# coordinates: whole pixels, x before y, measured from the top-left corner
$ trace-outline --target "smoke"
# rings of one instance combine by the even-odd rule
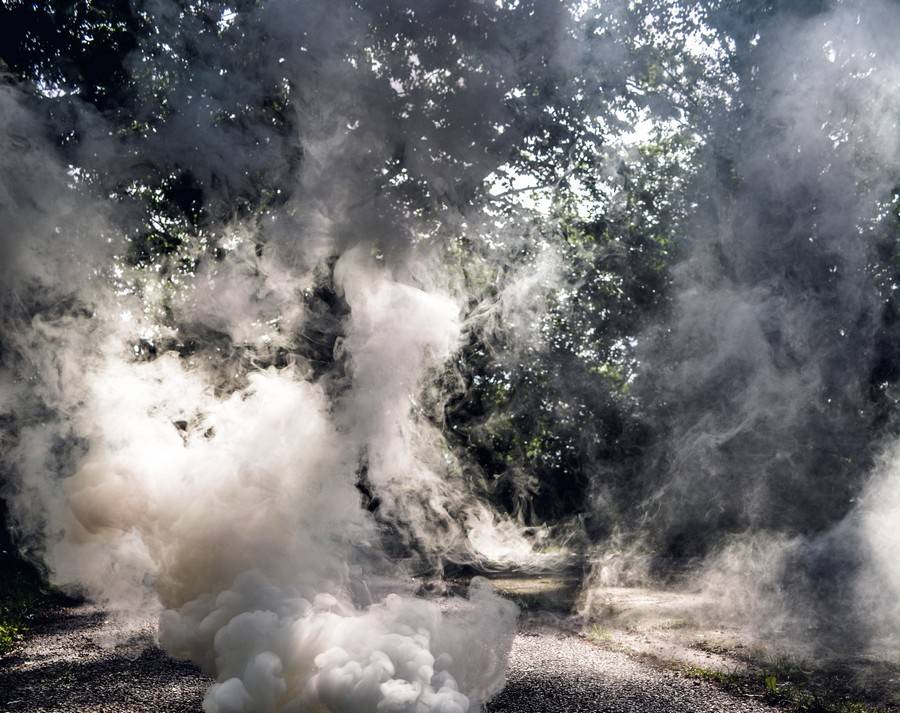
[[[451,244],[492,221],[482,212],[486,179],[541,130],[524,114],[550,84],[586,113],[595,107],[568,70],[604,58],[625,58],[611,40],[588,45],[564,3],[494,8],[473,2],[451,9],[443,3],[275,3],[194,8],[158,1],[133,6],[134,49],[124,57],[114,111],[101,112],[44,76],[33,87],[2,86],[4,132],[0,200],[4,208],[2,360],[5,490],[18,543],[45,564],[54,584],[80,592],[125,616],[134,609],[160,613],[159,643],[172,655],[192,659],[218,680],[204,700],[205,711],[408,710],[459,713],[477,708],[501,688],[517,609],[475,579],[466,596],[437,603],[412,596],[409,572],[438,573],[445,563],[519,569],[555,567],[566,557],[534,549],[547,532],[494,509],[480,479],[444,437],[442,381],[455,379],[453,358],[465,341],[474,303]],[[515,329],[539,309],[530,284],[555,277],[543,262],[506,290],[499,309]],[[512,252],[525,239],[502,227]]]
[[[877,382],[885,343],[893,339],[890,296],[877,266],[892,238],[898,159],[898,52],[886,29],[900,26],[896,7],[888,3],[835,3],[825,10],[780,9],[762,17],[722,11],[717,20],[742,43],[733,64],[740,87],[729,110],[717,115],[710,141],[700,149],[701,168],[692,188],[697,207],[681,243],[684,257],[673,269],[673,297],[667,319],[641,338],[641,373],[636,384],[660,436],[629,496],[640,504],[620,562],[610,567],[617,541],[604,546],[592,580],[607,581],[618,570],[626,577],[669,578],[687,573],[680,581],[713,595],[715,618],[736,621],[755,638],[800,650],[845,654],[880,646],[897,626],[891,549],[892,467],[877,455],[891,437],[884,414],[887,383]]]
[[[377,547],[373,525],[359,505],[355,479],[354,432],[341,432],[321,386],[302,380],[291,366],[249,374],[247,386],[220,399],[202,374],[185,369],[174,354],[135,364],[113,353],[82,380],[84,401],[68,424],[88,446],[74,474],[63,481],[43,509],[57,514],[52,525],[63,533],[45,556],[57,582],[85,586],[93,597],[117,606],[163,606],[159,640],[170,653],[195,660],[222,682],[209,690],[204,707],[210,711],[281,710],[318,703],[334,710],[406,709],[415,704],[430,710],[466,710],[495,691],[501,681],[515,607],[475,585],[467,603],[445,618],[433,603],[393,595],[381,603],[352,596],[366,579],[363,567]],[[359,395],[356,404],[369,408],[368,419],[397,417],[397,413],[380,414]],[[415,354],[420,345],[409,341],[403,346]],[[369,351],[363,345],[357,352],[363,360]]]
[[[558,568],[591,536],[595,565],[585,587],[687,578],[718,604],[714,614],[797,644],[847,650],[891,645],[877,622],[897,623],[898,570],[892,556],[897,490],[888,381],[877,374],[894,335],[882,252],[890,250],[898,155],[898,53],[888,28],[900,27],[896,8],[888,3],[836,3],[826,10],[746,13],[720,6],[697,16],[676,3],[634,4],[379,2],[276,2],[190,7],[155,1],[135,7],[136,47],[124,58],[119,117],[50,85],[0,85],[0,231],[4,494],[21,547],[45,563],[54,582],[121,610],[159,611],[161,645],[217,677],[204,702],[206,711],[475,710],[501,686],[516,610],[476,579],[466,597],[436,602],[413,596],[410,574],[438,575],[447,564],[519,571]],[[618,148],[646,117],[691,135],[693,167],[665,185],[666,209],[614,195],[634,191]],[[670,272],[634,267],[672,228],[678,257]],[[472,419],[494,450],[485,456],[476,428],[455,430],[464,407],[447,401],[482,388]],[[660,81],[656,59],[676,53],[683,71]],[[692,93],[685,86],[699,67],[710,69]],[[648,315],[665,292],[665,313]]]
[[[427,386],[460,344],[460,289],[438,263],[440,248],[413,242],[424,222],[397,211],[395,196],[381,197],[372,185],[406,136],[391,121],[399,99],[385,76],[354,71],[371,18],[351,7],[274,4],[244,26],[260,33],[246,41],[266,54],[258,64],[223,53],[201,25],[164,4],[153,5],[148,22],[173,31],[159,59],[173,78],[165,98],[141,88],[143,68],[132,65],[136,122],[156,123],[165,104],[178,107],[173,118],[144,144],[106,129],[104,121],[72,99],[68,117],[83,134],[78,159],[107,171],[102,179],[66,160],[51,138],[60,126],[38,122],[39,108],[18,88],[2,86],[3,154],[3,305],[4,466],[11,474],[4,492],[21,545],[45,563],[54,584],[81,592],[115,610],[160,612],[160,643],[170,654],[193,660],[218,679],[203,701],[206,711],[347,710],[423,710],[457,713],[476,709],[501,688],[517,610],[476,579],[465,598],[436,603],[412,596],[407,573],[384,553],[394,540],[434,568],[446,557],[466,563],[532,552],[522,532],[470,492],[432,414],[440,407]],[[182,215],[157,211],[154,226],[175,245],[145,259],[140,210],[159,200],[140,172],[165,178],[179,162],[203,199],[204,214],[189,241]],[[261,105],[282,72],[292,78],[296,114],[274,129],[259,117],[238,116],[241,103]],[[195,57],[190,78],[178,72],[178,54]],[[426,180],[450,189],[437,173]]]
[[[16,431],[4,459],[18,476],[8,494],[23,540],[40,552],[57,585],[76,587],[112,608],[160,610],[160,642],[171,654],[193,659],[220,681],[209,690],[203,706],[207,711],[325,710],[404,710],[465,711],[475,708],[500,688],[517,608],[475,581],[466,601],[452,602],[445,614],[435,603],[396,594],[368,593],[366,581],[378,574],[397,578],[393,588],[408,589],[399,573],[385,563],[374,521],[361,507],[357,481],[361,452],[384,501],[383,518],[407,525],[420,538],[435,537],[428,516],[448,519],[446,499],[460,507],[464,495],[432,469],[440,434],[411,415],[422,378],[449,356],[459,335],[458,308],[450,297],[401,282],[358,250],[344,252],[333,268],[336,289],[350,308],[336,360],[346,363],[346,384],[311,378],[314,370],[299,361],[246,371],[237,378],[224,373],[216,340],[182,356],[173,350],[144,356],[141,344],[173,338],[153,320],[153,277],[140,286],[148,301],[113,290],[114,280],[93,266],[94,254],[76,242],[69,253],[48,244],[63,230],[90,241],[93,234],[68,220],[68,211],[86,213],[76,200],[55,205],[45,196],[49,185],[64,194],[64,175],[48,148],[30,145],[10,158],[31,161],[36,182],[17,185],[17,202],[37,205],[43,222],[22,220],[27,242],[4,241],[17,262],[8,282],[4,344],[7,403],[14,404]],[[316,276],[255,254],[240,241],[224,263],[196,276],[198,286],[167,304],[191,332],[225,333],[234,349],[253,348],[261,358],[305,318],[301,296]],[[10,113],[20,108],[21,98],[9,93]],[[91,231],[100,229],[98,220],[84,220]]]

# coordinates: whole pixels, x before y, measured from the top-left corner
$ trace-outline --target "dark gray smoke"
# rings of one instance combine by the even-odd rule
[[[681,242],[685,257],[673,268],[673,297],[667,319],[643,339],[638,390],[652,410],[653,426],[663,434],[630,496],[642,503],[636,511],[639,571],[666,577],[704,561],[708,586],[754,633],[779,634],[795,645],[825,644],[843,653],[895,635],[895,590],[882,594],[897,567],[881,546],[891,537],[887,501],[877,502],[871,492],[892,490],[890,468],[880,453],[890,441],[894,375],[888,367],[897,341],[891,280],[880,266],[895,250],[900,96],[897,83],[900,55],[885,28],[900,28],[898,9],[890,3],[837,3],[826,9],[783,8],[764,18],[734,14],[718,18],[740,41],[734,65],[739,84],[731,106],[716,117],[709,142],[699,152],[701,168],[693,189],[696,208]]]

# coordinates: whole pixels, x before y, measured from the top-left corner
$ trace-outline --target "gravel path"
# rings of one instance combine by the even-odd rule
[[[487,706],[490,713],[745,713],[770,712],[776,710],[753,698],[737,698],[704,681],[687,678],[680,672],[649,664],[622,652],[600,648],[574,635],[547,628],[522,631],[514,640],[506,689]]]
[[[0,659],[0,712],[61,713],[92,711],[108,713],[200,711],[203,694],[210,681],[189,664],[171,660],[152,644],[154,627],[152,621],[123,623],[95,608],[83,607],[61,610],[56,617],[35,625],[23,647]],[[761,712],[773,710],[753,699],[737,699],[707,683],[686,678],[682,674],[648,664],[620,652],[600,648],[572,634],[546,626],[528,626],[514,641],[507,688],[487,707],[491,713],[604,713],[608,712],[649,713]]]
[[[3,713],[23,711],[30,713],[125,713],[150,711],[162,713],[197,712],[209,682],[193,665],[172,660],[153,644],[155,625],[153,621],[123,622],[92,606],[61,610],[57,616],[34,625],[23,646],[0,659],[0,709]]]

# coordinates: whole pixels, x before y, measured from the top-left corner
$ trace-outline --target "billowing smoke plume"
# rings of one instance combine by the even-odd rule
[[[47,565],[55,584],[74,587],[115,609],[160,609],[160,641],[168,652],[194,660],[218,679],[204,701],[205,711],[334,710],[424,710],[460,713],[475,709],[501,687],[517,608],[474,581],[466,598],[439,605],[412,597],[401,568],[384,556],[386,543],[435,568],[444,556],[460,561],[505,560],[510,548],[531,552],[521,532],[469,491],[434,418],[429,387],[461,342],[461,297],[455,278],[437,263],[443,248],[427,244],[427,221],[400,211],[396,195],[378,195],[386,172],[414,167],[427,146],[404,145],[413,135],[393,118],[404,94],[378,71],[356,72],[354,62],[379,62],[364,45],[374,18],[350,6],[272,4],[240,26],[260,32],[246,41],[262,55],[257,63],[222,53],[204,30],[160,4],[143,20],[173,33],[160,52],[195,57],[191,73],[172,80],[165,99],[142,88],[141,66],[131,66],[136,122],[154,123],[166,102],[177,108],[163,130],[142,143],[108,129],[104,119],[72,99],[63,118],[79,134],[81,154],[68,165],[51,138],[60,125],[41,125],[25,94],[11,85],[3,86],[4,291],[3,362],[4,418],[11,424],[3,461],[12,475],[6,493],[20,542]],[[139,214],[160,198],[140,175],[160,175],[184,160],[174,203],[187,214],[202,209],[192,241],[179,238],[179,214],[152,218],[165,240],[140,234]],[[284,73],[294,115],[269,128],[267,117],[236,117],[242,105],[286,104],[275,79]],[[452,192],[459,180],[425,164],[409,190]],[[468,135],[435,149],[459,162],[473,143]],[[109,172],[98,180],[76,160]],[[96,195],[107,180],[114,185],[107,201]],[[474,99],[460,90],[463,114]]]
[[[0,88],[0,231],[4,494],[19,545],[46,564],[54,583],[78,589],[114,608],[160,610],[160,643],[173,654],[194,660],[218,679],[203,704],[208,711],[328,710],[473,711],[501,686],[515,611],[475,579],[466,598],[436,603],[411,595],[410,572],[433,577],[450,565],[519,571],[561,566],[579,546],[596,562],[586,587],[632,580],[669,582],[684,574],[728,606],[716,613],[768,627],[796,642],[860,648],[886,642],[876,621],[897,622],[893,519],[897,498],[891,386],[897,381],[893,302],[900,59],[890,28],[900,27],[897,9],[886,2],[786,8],[740,4],[499,2],[274,2],[262,3],[137,3],[94,30],[116,34],[108,76],[91,81],[36,45]]]
[[[348,384],[330,390],[299,362],[257,369],[222,385],[221,366],[206,345],[188,358],[169,352],[142,358],[141,345],[165,338],[138,296],[113,292],[112,254],[120,244],[98,208],[67,197],[67,174],[32,129],[23,98],[7,87],[4,96],[9,183],[3,185],[18,218],[5,238],[5,402],[14,407],[15,439],[5,459],[18,475],[10,500],[26,539],[40,549],[56,583],[74,585],[113,607],[162,607],[160,640],[170,653],[195,660],[221,681],[209,691],[204,706],[209,711],[309,710],[321,706],[333,711],[402,710],[466,711],[491,695],[501,686],[516,608],[475,583],[468,597],[444,615],[434,603],[366,589],[366,575],[385,574],[376,528],[362,508],[356,484],[361,452],[366,453],[369,478],[389,502],[384,514],[427,536],[432,530],[415,520],[443,509],[454,493],[427,464],[437,436],[414,422],[411,402],[427,369],[439,366],[458,340],[458,307],[448,295],[402,283],[359,250],[344,253],[333,268],[337,290],[347,302],[349,314],[339,351],[347,362]],[[189,309],[183,318],[194,327],[224,332],[236,344],[268,343],[269,316],[287,320],[283,328],[303,326],[302,291],[312,278],[234,249],[234,260],[212,275],[199,275],[200,287],[170,309]]]

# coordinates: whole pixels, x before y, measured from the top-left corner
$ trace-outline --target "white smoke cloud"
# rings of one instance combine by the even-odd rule
[[[244,387],[219,395],[202,358],[193,363],[170,352],[150,361],[135,360],[127,346],[144,327],[111,314],[93,317],[90,348],[68,318],[49,326],[37,320],[30,329],[35,344],[44,349],[50,333],[59,339],[58,350],[46,366],[48,383],[61,365],[70,369],[43,399],[66,416],[57,424],[26,430],[11,457],[30,484],[28,498],[45,516],[46,560],[58,585],[75,585],[114,608],[151,607],[161,608],[160,642],[171,653],[197,662],[219,679],[204,701],[206,711],[267,711],[325,709],[335,711],[473,711],[501,686],[517,608],[476,582],[467,601],[452,602],[448,613],[432,602],[396,595],[372,602],[353,601],[366,576],[357,564],[378,548],[374,526],[361,507],[355,483],[359,449],[368,449],[371,479],[384,488],[391,518],[409,518],[418,537],[435,537],[428,525],[415,522],[442,513],[440,499],[463,497],[423,461],[438,444],[438,435],[409,415],[424,371],[448,356],[458,335],[457,309],[451,299],[393,281],[384,271],[350,252],[337,264],[337,280],[351,306],[351,324],[342,347],[351,365],[350,385],[338,404],[296,367],[251,372]],[[56,482],[46,482],[46,464],[34,456],[52,451],[53,427],[84,443],[73,474]]]
[[[283,367],[251,368],[224,383],[214,344],[182,356],[163,347],[179,333],[154,321],[162,304],[177,325],[225,333],[235,347],[259,351],[286,344],[304,324],[303,294],[324,270],[320,239],[304,260],[296,249],[286,264],[276,251],[255,253],[244,234],[226,254],[176,291],[157,274],[116,274],[118,240],[97,206],[80,204],[52,150],[32,134],[4,161],[32,163],[18,183],[2,184],[18,219],[2,237],[10,278],[4,291],[3,394],[18,428],[3,450],[4,463],[15,475],[5,490],[22,541],[43,558],[55,584],[76,589],[124,615],[136,609],[160,612],[160,643],[173,655],[190,658],[218,679],[203,703],[206,711],[435,711],[457,713],[474,710],[501,687],[517,609],[475,581],[467,599],[438,603],[383,591],[411,589],[385,562],[373,519],[362,509],[356,484],[361,454],[366,455],[371,479],[382,488],[386,514],[406,523],[431,548],[440,542],[433,523],[450,521],[446,503],[471,502],[451,478],[439,430],[416,413],[423,380],[449,357],[459,342],[459,308],[448,292],[399,280],[358,251],[346,252],[335,269],[336,284],[351,308],[341,351],[349,376],[336,385],[328,378],[315,380],[300,357]],[[25,133],[30,115],[19,97],[5,88],[0,107]],[[160,345],[161,355],[145,359],[139,345],[148,339]],[[374,594],[366,587],[369,576],[388,575]],[[464,529],[446,547],[466,550]],[[411,255],[403,274],[416,275],[416,258]],[[140,289],[120,290],[125,279],[139,280]]]

